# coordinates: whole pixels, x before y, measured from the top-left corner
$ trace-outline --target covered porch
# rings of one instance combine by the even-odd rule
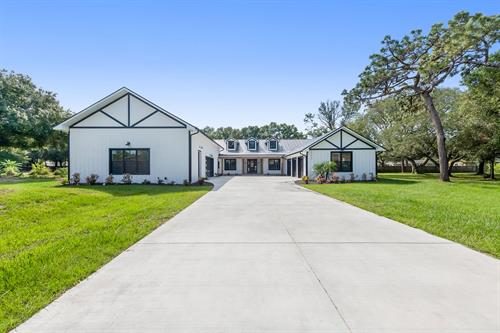
[[[220,156],[218,163],[218,174],[221,175],[287,175],[286,160],[280,156],[268,156],[264,157],[260,156]]]

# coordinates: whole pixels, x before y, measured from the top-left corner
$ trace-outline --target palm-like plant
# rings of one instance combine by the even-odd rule
[[[0,163],[0,170],[2,175],[9,176],[15,176],[19,174],[20,172],[21,163],[18,162],[14,160],[5,160],[1,162]]]

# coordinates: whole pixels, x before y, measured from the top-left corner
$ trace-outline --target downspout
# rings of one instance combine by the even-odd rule
[[[68,184],[70,184],[70,174],[71,176],[70,167],[70,156],[71,152],[70,147],[70,128],[68,128],[68,157],[67,162],[68,174],[67,176]]]

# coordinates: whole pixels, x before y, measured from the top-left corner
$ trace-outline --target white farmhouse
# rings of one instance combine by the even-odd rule
[[[313,165],[323,161],[335,161],[338,167],[338,175],[347,177],[352,173],[361,179],[362,175],[376,174],[376,152],[384,151],[382,147],[345,127],[337,129],[317,139],[291,140],[272,138],[261,140],[254,138],[243,140],[230,139],[213,141],[196,127],[174,115],[132,91],[124,87],[97,102],[60,124],[55,128],[69,133],[69,175],[79,173],[82,179],[92,174],[97,174],[101,182],[109,175],[115,175],[115,181],[119,181],[124,174],[132,174],[132,181],[138,183],[146,179],[154,183],[159,179],[168,182],[180,183],[197,181],[201,177],[212,177],[216,175],[241,175],[245,174],[268,175],[285,175],[299,177],[306,175],[314,178]]]

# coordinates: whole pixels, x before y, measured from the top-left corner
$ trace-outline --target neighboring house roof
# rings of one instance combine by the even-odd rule
[[[225,155],[239,156],[248,155],[286,155],[309,142],[313,141],[313,139],[284,139],[278,140],[278,150],[270,150],[267,141],[269,140],[255,140],[258,142],[257,146],[257,150],[248,150],[247,141],[246,139],[242,139],[238,140],[234,140],[236,144],[236,149],[228,151],[226,144],[226,140],[215,140],[215,142],[224,147],[220,154]]]

